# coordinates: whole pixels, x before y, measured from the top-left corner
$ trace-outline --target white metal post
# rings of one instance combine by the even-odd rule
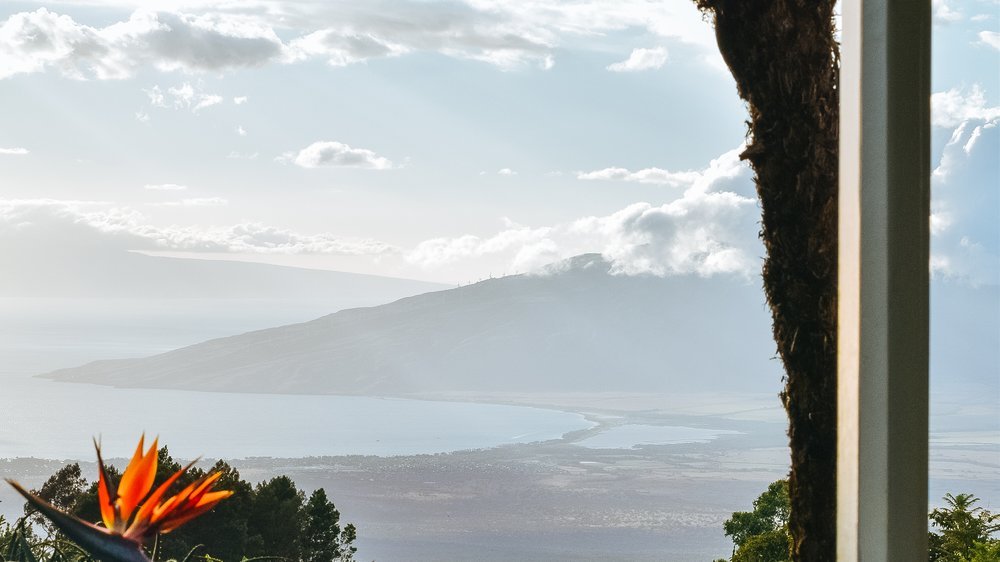
[[[930,178],[930,0],[843,0],[840,101],[841,109],[840,130],[838,424],[838,560],[843,562],[912,561],[927,560],[929,218]]]

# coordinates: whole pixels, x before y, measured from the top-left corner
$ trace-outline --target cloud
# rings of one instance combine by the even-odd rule
[[[227,199],[216,197],[210,197],[208,198],[189,198],[178,201],[171,201],[158,203],[154,203],[155,206],[165,206],[169,207],[173,206],[192,207],[224,206],[229,204]]]
[[[26,155],[31,152],[27,149],[22,147],[0,147],[0,155]]]
[[[192,106],[192,111],[196,112],[201,109],[215,105],[216,105],[222,102],[222,97],[217,95],[204,95]]]
[[[286,153],[279,160],[289,161],[303,168],[336,167],[346,167],[382,170],[393,168],[393,163],[388,159],[383,157],[368,149],[353,148],[346,144],[333,141],[317,141],[295,153]]]
[[[325,59],[331,66],[342,66],[378,58],[390,58],[416,52],[432,52],[455,58],[480,61],[506,69],[532,64],[544,69],[553,67],[551,52],[559,37],[551,28],[517,18],[503,9],[466,2],[389,2],[373,0],[364,3],[332,2],[317,17],[330,23],[318,30],[290,41],[288,47],[289,59],[293,61],[315,58]]]
[[[195,113],[205,108],[223,103],[223,97],[216,94],[209,94],[202,91],[200,86],[195,86],[187,81],[179,86],[171,87],[167,89],[166,93],[157,85],[143,91],[149,99],[151,106],[163,108],[188,109]],[[168,95],[171,100],[168,102]]]
[[[157,226],[149,224],[141,213],[127,207],[118,207],[106,202],[36,199],[32,200],[0,200],[0,232],[8,242],[17,234],[23,236],[35,233],[50,244],[54,233],[69,234],[74,244],[88,244],[91,250],[157,250],[262,254],[324,254],[377,256],[398,253],[398,248],[377,240],[361,238],[339,237],[329,233],[307,234],[254,222],[247,222],[234,225],[202,228],[186,226]]]
[[[648,0],[579,0],[572,2],[557,0],[537,0],[521,2],[511,2],[504,0],[469,0],[469,4],[481,10],[502,14],[509,18],[515,25],[540,27],[561,34],[568,34],[584,37],[594,37],[631,28],[641,29],[659,37],[675,39],[685,43],[716,49],[714,34],[710,26],[704,22],[702,16],[693,3],[657,3],[653,10]]]
[[[938,163],[932,173],[932,180],[946,180],[962,167],[986,131],[1000,127],[1000,106],[987,106],[985,93],[979,85],[975,84],[968,93],[956,88],[932,95],[932,123],[936,126],[944,128],[954,127],[950,138],[944,148]]]
[[[445,267],[460,261],[502,257],[509,271],[530,271],[559,259],[590,252],[599,252],[612,262],[612,271],[622,274],[684,275],[691,274],[706,276],[721,274],[748,276],[757,270],[762,249],[757,236],[759,218],[749,168],[738,160],[742,147],[727,152],[714,160],[703,170],[692,172],[685,182],[687,188],[681,196],[663,204],[635,203],[606,216],[592,216],[550,226],[531,227],[505,220],[504,229],[491,236],[468,235],[437,238],[422,242],[406,255],[407,262],[429,269]]]
[[[633,50],[628,59],[609,65],[606,69],[613,72],[633,72],[661,68],[666,62],[668,58],[668,51],[663,47],[657,47],[652,49],[638,48]]]
[[[237,96],[239,97],[234,97],[232,101],[236,105],[242,105],[248,102],[248,97],[246,96]]]
[[[241,126],[237,126],[235,130],[236,133],[240,136],[247,136],[247,131]]]
[[[931,234],[935,236],[941,235],[951,227],[953,222],[953,217],[947,211],[934,211],[933,208],[930,217],[930,226]]]
[[[933,20],[937,23],[949,23],[961,20],[962,17],[960,13],[951,8],[947,0],[932,0],[932,14]]]
[[[996,154],[1000,153],[1000,116],[991,120],[970,118],[957,125],[944,146],[932,175],[932,203],[931,226],[932,270],[936,276],[946,277],[973,284],[1000,282],[1000,224],[996,219],[996,209],[1000,208],[1000,194],[996,186],[1000,185],[1000,168],[996,162]]]
[[[320,59],[335,67],[422,52],[484,62],[506,70],[528,66],[549,70],[555,63],[554,53],[562,46],[632,28],[644,30],[656,37],[696,45],[715,61],[719,59],[712,31],[692,3],[670,3],[652,8],[648,0],[601,0],[508,2],[499,0],[433,1],[403,1],[371,0],[359,2],[341,1],[298,3],[277,2],[247,3],[234,10],[222,11],[216,3],[194,1],[140,4],[170,9],[200,10],[199,14],[138,9],[126,19],[101,27],[90,26],[44,8],[13,14],[0,24],[0,78],[27,73],[54,71],[73,78],[120,79],[134,76],[140,68],[151,67],[163,71],[214,72]]]
[[[191,15],[138,10],[127,19],[100,28],[79,24],[70,17],[41,8],[35,11],[13,14],[0,24],[0,78],[52,69],[72,78],[122,79],[133,76],[139,67],[149,65],[164,71],[205,71],[216,72],[235,68],[256,67],[281,58],[284,52],[283,43],[271,28],[252,17],[230,14]]]
[[[640,170],[634,172],[624,168],[611,167],[589,172],[578,172],[577,178],[583,180],[625,181],[630,182],[664,185],[675,187],[688,185],[699,177],[699,173],[694,171],[672,172],[658,168],[648,168]]]
[[[934,126],[949,128],[959,126],[962,122],[975,119],[994,121],[1000,118],[1000,106],[988,106],[986,100],[985,93],[979,84],[974,84],[967,93],[964,88],[953,88],[943,92],[934,93],[931,98],[931,119]]]
[[[577,172],[577,178],[583,180],[623,181],[688,188],[693,186],[704,190],[716,182],[737,177],[743,173],[744,167],[739,158],[739,153],[745,148],[741,147],[727,152],[710,162],[709,166],[702,170],[693,170],[674,172],[655,167],[632,171],[625,168],[611,167],[588,172]]]
[[[980,31],[978,35],[980,43],[991,47],[1000,51],[1000,33],[992,31]]]
[[[162,184],[146,184],[143,188],[147,190],[168,191],[180,191],[187,190],[188,186],[170,183],[166,183]]]
[[[504,253],[511,254],[511,266],[514,271],[522,271],[543,265],[554,260],[546,259],[538,263],[532,258],[543,248],[555,247],[555,242],[547,237],[555,231],[551,227],[532,228],[503,219],[505,230],[484,239],[473,235],[466,235],[455,238],[446,237],[430,239],[420,243],[406,255],[406,261],[426,269],[443,266],[458,261]]]
[[[328,29],[314,32],[292,41],[289,47],[289,57],[294,61],[317,57],[326,59],[331,66],[344,66],[373,58],[398,56],[409,52],[410,48],[398,43],[390,42],[368,33],[358,33],[348,29]]]
[[[514,176],[519,174],[515,171],[510,168],[502,168],[497,171],[497,174],[503,176]]]

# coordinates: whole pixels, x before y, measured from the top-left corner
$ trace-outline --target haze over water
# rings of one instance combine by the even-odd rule
[[[51,382],[32,375],[94,360],[155,354],[197,341],[310,318],[326,312],[316,303],[281,303],[261,301],[177,301],[170,303],[136,300],[0,299],[4,322],[0,329],[0,375],[4,389],[0,396],[0,458],[22,457],[92,459],[91,437],[100,436],[109,455],[127,455],[140,430],[161,437],[181,459],[202,455],[227,458],[259,456],[288,457],[359,454],[384,456],[454,451],[560,438],[565,433],[593,426],[578,414],[529,407],[340,396],[273,395],[110,388],[104,386]]]

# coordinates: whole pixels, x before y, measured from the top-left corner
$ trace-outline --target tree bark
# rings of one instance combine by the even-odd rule
[[[713,19],[720,51],[735,78],[739,95],[747,104],[750,116],[748,145],[741,157],[751,163],[762,208],[761,236],[767,253],[763,267],[763,281],[773,320],[773,334],[785,372],[782,400],[788,415],[791,456],[790,495],[791,560],[796,561],[834,561],[836,554],[836,361],[838,98],[839,48],[834,37],[833,0],[695,0],[699,7]]]

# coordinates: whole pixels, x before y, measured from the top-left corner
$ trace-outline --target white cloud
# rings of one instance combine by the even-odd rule
[[[349,29],[328,29],[314,32],[294,40],[289,45],[289,58],[294,61],[317,57],[326,59],[331,66],[344,66],[377,57],[392,57],[407,53],[411,49],[403,45],[380,38],[370,33],[359,33]]]
[[[268,254],[313,254],[364,255],[377,256],[399,252],[398,248],[377,240],[336,236],[328,233],[307,234],[254,222],[249,222],[228,226],[201,228],[185,226],[157,226],[149,224],[140,212],[126,207],[117,207],[107,202],[37,199],[33,200],[0,200],[0,232],[36,229],[46,235],[57,230],[73,229],[74,242],[87,242],[99,248],[116,248],[124,250],[162,250],[196,252],[220,252]]]
[[[371,150],[352,147],[343,143],[332,141],[317,141],[295,153],[286,153],[279,160],[289,161],[303,168],[336,167],[347,167],[383,170],[393,168],[393,163],[388,159],[378,155]]]
[[[170,207],[174,206],[191,207],[200,207],[223,206],[228,205],[228,200],[220,197],[211,197],[207,198],[189,198],[178,201],[171,201],[152,204],[156,206],[166,206]]]
[[[553,229],[545,227],[535,229],[504,220],[506,229],[487,239],[472,235],[466,235],[455,238],[437,238],[423,241],[407,254],[406,261],[427,268],[439,267],[456,261],[508,252],[513,254],[512,267],[514,271],[522,271],[548,262],[527,264],[525,257],[535,251],[539,246],[547,247],[556,244],[547,238]]]
[[[0,147],[0,155],[26,155],[31,152],[27,149],[22,147]]]
[[[675,187],[688,185],[699,177],[699,173],[692,171],[672,172],[659,168],[646,168],[634,172],[624,168],[611,167],[589,172],[578,172],[577,178],[583,180],[595,180],[622,181],[664,185]]]
[[[980,85],[974,84],[967,93],[964,88],[953,88],[943,92],[934,93],[931,98],[932,105],[931,116],[933,125],[940,127],[955,127],[968,120],[977,120],[994,121],[1000,118],[1000,106],[988,106],[985,93]]]
[[[577,172],[577,178],[583,180],[623,181],[662,185],[673,187],[690,187],[697,186],[702,189],[720,180],[727,178],[734,178],[742,174],[743,166],[739,160],[739,153],[743,150],[743,146],[727,152],[712,161],[706,169],[674,172],[655,167],[632,171],[625,168],[613,167],[601,169],[589,172]]]
[[[391,2],[371,0],[365,2],[331,2],[313,18],[327,23],[308,35],[290,41],[288,50],[290,61],[318,57],[337,67],[377,58],[396,57],[415,52],[433,52],[456,58],[481,61],[506,69],[531,64],[543,69],[550,69],[554,63],[551,52],[558,42],[559,33],[548,25],[520,17],[505,6],[481,5],[475,2]]]
[[[191,107],[193,103],[196,103],[196,95],[193,86],[189,83],[185,82],[181,86],[171,87],[166,91],[174,98],[173,107]],[[159,87],[153,87],[157,89]]]
[[[553,0],[508,1],[500,0],[364,2],[339,1],[302,3],[266,2],[240,4],[237,11],[214,3],[193,1],[124,3],[120,7],[140,7],[129,18],[103,27],[89,26],[45,8],[11,15],[0,24],[0,77],[51,70],[74,78],[120,79],[134,76],[141,67],[152,67],[162,71],[211,72],[320,58],[338,66],[418,52],[431,52],[454,58],[482,61],[504,69],[531,66],[547,70],[555,65],[554,51],[565,44],[632,28],[643,29],[655,37],[695,44],[711,54],[716,50],[712,30],[692,3],[684,2],[650,5],[649,0],[579,0],[572,2]],[[274,29],[282,29],[288,40],[282,40]],[[196,14],[178,13],[180,9],[200,11]]]
[[[241,126],[237,126],[235,130],[236,133],[240,136],[247,136],[247,131]]]
[[[1000,230],[995,213],[989,210],[997,208],[997,187],[1000,183],[1000,169],[997,165],[996,156],[1000,151],[1000,116],[990,121],[980,118],[970,118],[959,123],[944,146],[932,175],[932,209],[931,218],[932,270],[934,274],[973,284],[1000,282]],[[983,115],[981,109],[960,114]]]
[[[198,102],[192,107],[192,111],[196,112],[201,109],[215,105],[221,103],[223,98],[218,95],[202,95]]]
[[[242,105],[248,102],[248,97],[246,96],[239,96],[233,98],[233,103],[236,105]]]
[[[608,65],[607,70],[614,72],[633,72],[661,68],[666,62],[668,58],[668,51],[663,47],[650,48],[652,49],[638,48],[634,49],[626,60]]]
[[[178,184],[168,183],[162,184],[148,184],[144,185],[144,189],[148,190],[167,191],[177,191],[188,190],[187,186]]]
[[[497,174],[503,176],[514,176],[519,174],[515,171],[510,168],[502,168],[497,171]]]
[[[148,95],[150,106],[161,107],[167,107],[165,96],[158,85],[155,85],[151,88],[141,90]]]
[[[220,104],[224,101],[222,96],[215,94],[205,93],[199,85],[193,85],[189,82],[185,82],[178,86],[169,87],[164,94],[160,86],[156,85],[149,89],[142,90],[147,96],[152,107],[180,109],[188,109],[196,113],[205,108]]]
[[[643,29],[658,37],[668,38],[716,50],[715,37],[710,25],[704,22],[701,14],[692,2],[678,2],[656,3],[653,7],[648,0],[579,0],[571,2],[556,0],[533,0],[514,2],[503,0],[468,0],[469,4],[481,10],[505,15],[513,25],[546,29],[555,34],[593,37],[616,31],[632,28]]]
[[[135,112],[134,116],[139,122],[144,123],[148,123],[150,120],[150,115],[146,112],[141,110],[136,112]]]
[[[932,16],[935,22],[940,23],[949,23],[961,20],[962,16],[950,6],[948,0],[932,0]]]
[[[953,218],[949,212],[939,209],[932,212],[930,216],[930,226],[931,234],[935,236],[939,236],[948,230],[952,226]]]
[[[153,12],[141,10],[134,12],[129,19],[99,28],[76,23],[70,16],[53,13],[44,7],[35,11],[13,14],[0,24],[0,78],[54,69],[71,78],[121,79],[133,76],[139,67],[149,65],[164,71],[220,71],[234,68],[258,66],[279,59],[283,53],[283,44],[272,29],[255,18],[233,14],[195,15]]]
[[[987,45],[995,49],[1000,50],[1000,33],[992,31],[984,31],[979,32],[978,36],[980,43]]]
[[[505,228],[492,236],[484,237],[472,235],[426,240],[406,255],[407,262],[426,268],[441,268],[460,261],[503,256],[510,271],[527,271],[566,257],[591,252],[599,252],[612,262],[615,273],[669,275],[694,274],[705,276],[720,274],[750,275],[760,266],[757,258],[762,252],[757,236],[759,216],[755,198],[741,193],[754,193],[749,168],[738,160],[742,147],[726,153],[712,161],[704,170],[693,172],[685,180],[686,189],[681,196],[665,204],[635,203],[609,215],[586,217],[552,226],[532,227],[505,221]]]
[[[946,251],[932,252],[931,261],[931,267],[932,273],[944,277],[961,281],[975,286],[983,284],[989,284],[996,285],[1000,279],[1000,258],[995,251],[990,251],[983,244],[963,235],[957,243],[948,247]]]

